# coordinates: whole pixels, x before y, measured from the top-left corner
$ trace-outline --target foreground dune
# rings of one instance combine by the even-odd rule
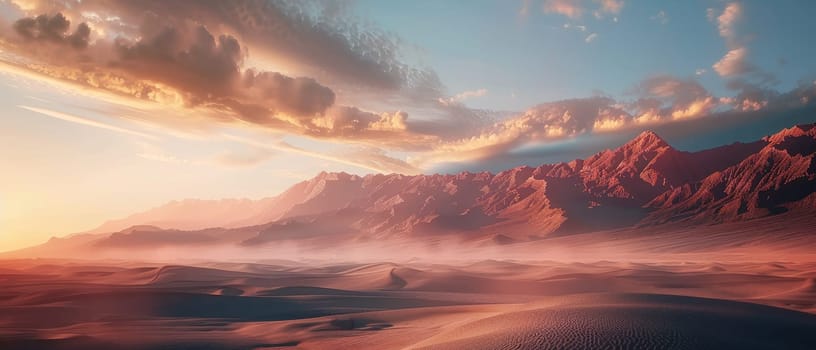
[[[563,298],[556,304],[543,307],[528,305],[520,309],[477,320],[451,329],[416,345],[422,349],[702,349],[732,349],[813,348],[816,344],[816,337],[810,333],[816,323],[812,315],[758,305],[721,300],[657,294],[605,294]]]
[[[615,262],[575,263],[500,261],[490,260],[457,264],[387,263],[308,264],[282,261],[259,264],[219,262],[187,266],[127,262],[90,263],[75,261],[9,260],[0,263],[0,349],[124,349],[166,348],[245,349],[281,348],[324,349],[614,349],[816,349],[816,286],[816,263],[788,262],[757,263],[745,262],[702,263],[688,262],[647,263]]]

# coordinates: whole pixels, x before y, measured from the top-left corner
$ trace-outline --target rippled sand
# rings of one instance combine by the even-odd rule
[[[262,348],[351,349],[816,349],[816,263],[773,262],[707,263],[682,262],[662,263],[599,262],[581,263],[486,261],[459,264],[387,263],[308,264],[280,261],[262,264],[204,263],[191,266],[138,263],[99,263],[29,260],[8,260],[0,263],[0,349],[56,349],[165,348],[248,349]]]

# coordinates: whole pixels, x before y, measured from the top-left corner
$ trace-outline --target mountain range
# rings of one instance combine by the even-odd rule
[[[674,148],[653,132],[646,131],[617,148],[603,151],[587,158],[563,163],[518,167],[493,174],[489,172],[421,175],[377,174],[363,176],[323,172],[313,178],[296,184],[277,196],[258,200],[241,199],[176,201],[123,219],[108,222],[90,232],[53,239],[39,248],[54,251],[68,247],[114,248],[222,244],[240,247],[262,246],[276,242],[314,239],[326,242],[386,240],[396,238],[457,237],[462,240],[506,244],[595,231],[637,227],[657,227],[668,224],[705,225],[748,220],[790,212],[811,213],[816,205],[816,124],[793,126],[751,143],[737,143],[697,152],[685,152]]]

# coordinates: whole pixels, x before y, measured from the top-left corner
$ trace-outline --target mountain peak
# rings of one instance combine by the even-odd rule
[[[787,128],[762,139],[773,144],[779,144],[785,141],[787,138],[792,137],[808,136],[816,138],[816,124],[802,124]]]
[[[650,130],[646,130],[641,133],[637,136],[628,142],[625,146],[631,148],[646,149],[662,147],[670,147],[670,145],[657,134]]]

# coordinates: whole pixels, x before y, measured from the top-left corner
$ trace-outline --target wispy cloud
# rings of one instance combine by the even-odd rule
[[[581,3],[581,1],[577,0],[545,0],[543,4],[543,11],[546,13],[550,13],[559,14],[571,18],[577,18],[581,17],[585,10]]]
[[[587,27],[583,25],[576,25],[568,23],[565,23],[563,26],[564,29],[574,29],[581,32],[585,32],[587,31]]]
[[[164,163],[199,166],[207,166],[223,168],[246,168],[258,165],[274,157],[277,153],[266,149],[253,146],[248,147],[242,143],[240,147],[249,149],[243,150],[228,150],[209,156],[186,157],[174,154],[154,143],[140,141],[135,144],[140,148],[136,156],[145,159]]]
[[[253,148],[253,149],[247,152],[223,152],[216,155],[213,160],[216,164],[228,167],[250,167],[255,166],[267,161],[272,158],[273,158],[276,153],[266,149]]]
[[[521,0],[521,6],[518,13],[521,18],[525,18],[529,15],[531,0]]]
[[[384,173],[396,172],[406,174],[415,174],[420,172],[419,169],[401,160],[389,157],[381,153],[368,153],[376,157],[362,157],[364,154],[358,152],[357,157],[351,157],[344,155],[334,155],[321,152],[312,151],[292,145],[283,141],[273,142],[264,142],[236,135],[226,134],[222,136],[229,140],[267,150],[276,150],[305,156],[316,159],[324,160],[340,164],[352,166],[366,170]]]
[[[22,105],[18,105],[18,107],[27,110],[61,120],[83,125],[130,135],[148,139],[157,139],[156,136],[140,132],[110,124],[105,123],[86,118],[65,113],[41,108]]]
[[[730,46],[735,46],[737,37],[735,27],[736,22],[742,17],[742,5],[737,2],[732,2],[727,4],[722,13],[717,18],[716,16],[719,32],[721,37],[725,38]],[[707,11],[707,15],[711,20],[712,16]]]
[[[488,90],[484,88],[480,88],[480,89],[465,91],[450,97],[446,98],[439,98],[438,101],[445,105],[450,105],[460,103],[465,100],[477,97],[481,97],[488,94]]]
[[[598,1],[601,5],[600,11],[615,14],[620,12],[624,5],[624,0],[596,0],[597,3]]]
[[[565,16],[572,19],[577,19],[590,10],[594,17],[601,20],[605,15],[609,14],[614,15],[620,13],[624,5],[624,0],[591,0],[594,6],[587,1],[581,0],[544,0],[542,8],[545,13],[557,14]]]
[[[719,61],[712,65],[712,68],[721,76],[727,77],[742,74],[750,71],[750,66],[747,61],[747,49],[744,47],[738,47],[727,52]]]
[[[650,17],[651,20],[661,24],[667,24],[670,20],[668,15],[664,10],[660,10],[654,15]]]

